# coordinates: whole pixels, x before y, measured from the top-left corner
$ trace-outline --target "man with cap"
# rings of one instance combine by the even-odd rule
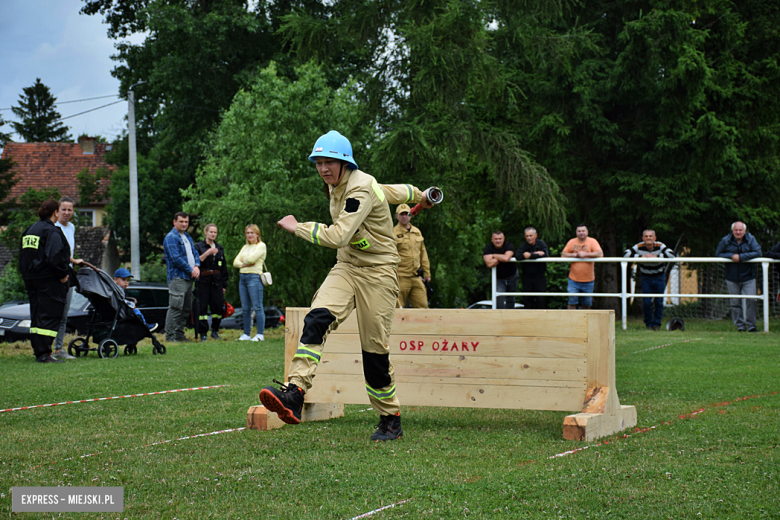
[[[382,442],[400,439],[402,434],[399,399],[396,395],[393,365],[389,358],[389,338],[399,292],[397,270],[400,259],[393,234],[392,218],[389,205],[421,202],[424,207],[432,207],[426,194],[410,184],[381,185],[370,175],[358,169],[349,140],[338,132],[332,131],[317,139],[309,157],[324,182],[333,224],[313,222],[300,222],[291,214],[278,221],[279,227],[312,244],[337,250],[337,262],[313,297],[310,310],[306,315],[298,346],[287,372],[287,380],[280,389],[270,386],[262,389],[259,396],[261,402],[287,424],[300,424],[305,393],[311,389],[317,368],[323,356],[328,335],[356,310],[365,386],[370,403],[380,415],[380,421],[370,440]]]
[[[114,274],[114,281],[121,290],[125,302],[142,321],[149,328],[150,332],[154,332],[157,328],[159,324],[155,323],[151,324],[147,323],[142,313],[136,307],[137,301],[133,298],[126,297],[125,292],[130,283],[130,279],[132,278],[130,271],[125,268],[118,268]]]
[[[400,259],[400,263],[398,267],[398,276],[400,289],[398,304],[400,308],[406,307],[407,302],[414,308],[428,308],[427,293],[424,282],[431,281],[430,265],[422,234],[419,229],[410,223],[411,218],[410,207],[406,204],[400,204],[396,209],[396,215],[398,223],[393,229]],[[423,274],[422,279],[418,274],[421,269]]]

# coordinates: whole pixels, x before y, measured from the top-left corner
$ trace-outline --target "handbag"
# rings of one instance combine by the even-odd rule
[[[266,270],[267,269],[264,261],[263,264],[264,272],[260,275],[260,279],[263,285],[267,287],[267,286],[271,286],[273,282],[271,273]]]

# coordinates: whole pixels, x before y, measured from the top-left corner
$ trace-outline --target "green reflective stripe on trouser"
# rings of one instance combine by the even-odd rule
[[[293,358],[299,357],[312,359],[317,363],[319,363],[321,358],[321,353],[312,349],[308,348],[304,346],[299,346]]]
[[[311,240],[313,244],[319,245],[320,244],[319,237],[320,225],[319,223],[315,223],[311,231]]]
[[[221,319],[224,317],[220,314],[213,314],[211,315],[212,319]]]
[[[392,386],[389,391],[383,392],[374,389],[366,384],[367,393],[377,399],[391,399],[395,397],[395,385]]]
[[[54,337],[56,338],[58,331],[39,328],[30,328],[30,333],[32,334],[36,334],[44,336]]]

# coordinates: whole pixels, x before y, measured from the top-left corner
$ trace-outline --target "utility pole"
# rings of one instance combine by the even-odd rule
[[[141,280],[140,261],[139,217],[138,200],[137,167],[136,152],[136,135],[135,124],[134,95],[133,88],[146,82],[140,81],[128,88],[128,116],[129,138],[129,185],[130,207],[130,228],[131,250],[131,272],[136,280]]]

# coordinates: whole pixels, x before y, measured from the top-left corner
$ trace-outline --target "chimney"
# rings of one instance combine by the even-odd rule
[[[81,148],[83,154],[94,154],[96,138],[84,135],[79,137],[78,141]]]

